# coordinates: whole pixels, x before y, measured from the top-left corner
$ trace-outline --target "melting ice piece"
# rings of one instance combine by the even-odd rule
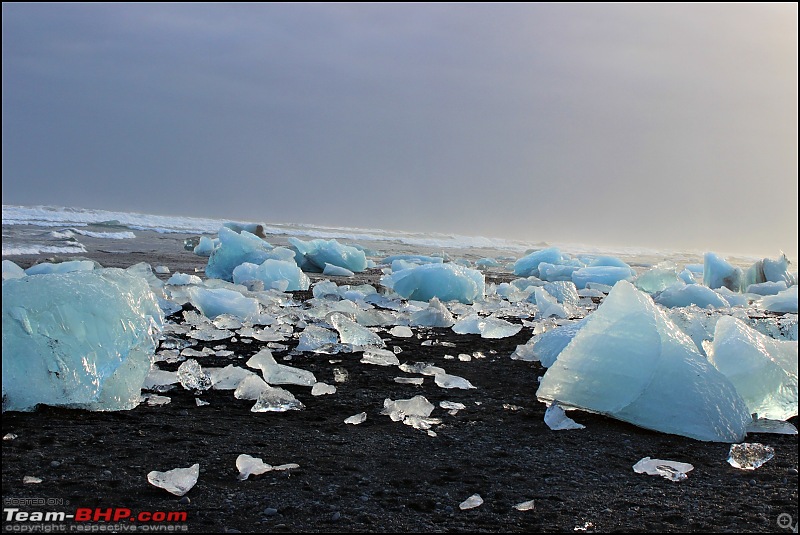
[[[519,511],[525,511],[534,510],[535,507],[534,500],[530,500],[528,501],[522,502],[515,505],[514,508]]]
[[[159,390],[163,391],[164,387],[168,387],[173,384],[179,382],[176,372],[172,372],[161,370],[154,366],[153,366],[146,377],[142,385],[142,389],[149,390]]]
[[[482,497],[478,494],[474,494],[458,505],[461,510],[465,510],[472,509],[478,507],[484,503]]]
[[[412,398],[404,400],[398,400],[394,401],[388,398],[384,402],[384,407],[382,414],[389,415],[393,421],[399,421],[403,420],[408,416],[416,416],[425,418],[429,417],[435,407],[424,396],[418,395]]]
[[[445,305],[436,297],[431,299],[427,308],[413,313],[410,318],[410,325],[415,326],[444,327],[449,327],[454,325],[455,321],[452,315]]]
[[[267,386],[260,394],[255,405],[251,408],[251,412],[284,412],[290,410],[300,410],[304,409],[304,405],[298,400],[287,390],[277,387]]]
[[[242,318],[258,315],[259,311],[258,300],[251,297],[246,297],[236,291],[223,288],[202,288],[198,286],[188,286],[185,292],[193,305],[208,318],[214,319],[221,314],[229,314]]]
[[[353,246],[342,245],[336,239],[328,240],[316,239],[306,242],[290,236],[287,240],[297,254],[295,258],[298,264],[304,271],[323,272],[326,264],[341,267],[355,273],[363,272],[367,267],[367,262],[365,252]]]
[[[637,473],[642,473],[650,475],[658,475],[663,477],[672,481],[681,481],[688,478],[687,473],[694,469],[693,465],[669,460],[653,459],[646,457],[639,461],[633,466],[633,470]]]
[[[799,434],[797,428],[791,423],[786,421],[774,420],[762,418],[757,418],[747,427],[747,434],[755,433],[778,434],[795,435]]]
[[[733,266],[716,254],[708,251],[704,256],[703,283],[710,288],[715,289],[715,288],[726,287],[735,292],[741,291],[744,280],[743,269]]]
[[[418,362],[412,365],[405,363],[399,366],[400,370],[409,373],[413,373],[431,376],[435,376],[437,374],[445,374],[445,369],[422,362]]]
[[[239,472],[238,480],[244,480],[248,479],[250,475],[259,475],[273,470],[272,466],[263,462],[262,458],[256,458],[246,454],[240,454],[236,460],[236,466]]]
[[[655,302],[667,307],[686,307],[691,305],[695,305],[704,308],[721,308],[728,307],[730,303],[718,293],[708,287],[697,284],[688,284],[678,283],[678,284],[668,287],[655,297]]]
[[[555,297],[554,297],[542,288],[538,287],[534,291],[533,296],[535,297],[535,301],[540,313],[541,317],[545,318],[553,316],[561,318],[566,318],[572,315],[572,310],[566,306],[558,303]]]
[[[366,346],[385,347],[385,343],[377,334],[370,330],[349,319],[343,313],[335,312],[329,315],[327,319],[339,333],[342,343],[357,346]]]
[[[201,236],[197,244],[192,250],[195,255],[207,257],[211,256],[212,252],[214,251],[215,247],[219,245],[219,239],[213,240],[206,236]]]
[[[413,336],[413,331],[409,327],[403,326],[394,326],[389,332],[392,336],[397,337],[407,338]]]
[[[445,373],[438,373],[433,376],[438,387],[449,389],[455,388],[460,389],[473,389],[477,388],[466,379],[462,377]]]
[[[370,364],[382,366],[396,366],[400,364],[399,360],[393,351],[375,348],[365,349],[362,358],[360,362],[366,364]]]
[[[332,350],[337,344],[339,339],[337,333],[321,327],[313,325],[308,325],[300,335],[298,345],[296,351],[307,351],[329,353],[336,353]]]
[[[142,384],[149,371],[156,346],[155,335],[163,322],[163,314],[146,280],[119,269],[110,268],[57,274],[48,274],[5,280],[2,289],[2,385],[4,410],[31,411],[38,404],[75,407],[91,410],[129,410],[139,403]]]
[[[311,396],[316,396],[334,394],[336,391],[336,387],[322,382],[317,382],[319,383],[314,384],[311,391]]]
[[[268,386],[261,378],[254,374],[251,374],[244,378],[239,384],[234,392],[235,399],[252,400],[257,400],[261,394]]]
[[[348,269],[331,264],[326,262],[323,271],[323,275],[330,276],[335,276],[350,277],[354,276],[354,272]]]
[[[200,464],[195,464],[188,468],[177,468],[164,472],[152,471],[148,473],[147,477],[150,484],[163,489],[177,496],[183,496],[191,490],[198,480],[200,471]]]
[[[749,327],[741,320],[728,316],[724,316],[717,320],[713,343],[707,346],[709,361],[731,381],[747,405],[749,413],[756,413],[762,418],[785,420],[798,414],[798,342],[776,340]]]
[[[2,280],[5,280],[15,278],[21,278],[26,276],[26,271],[11,260],[2,260]]]
[[[645,428],[707,441],[734,442],[741,441],[752,418],[744,402],[729,380],[700,354],[692,340],[670,321],[665,312],[656,305],[648,295],[637,290],[628,282],[620,281],[601,305],[591,316],[543,377],[537,395],[540,401],[550,402],[557,399],[561,404],[604,414]]]
[[[775,295],[782,291],[786,290],[788,287],[785,281],[781,281],[779,282],[766,282],[754,284],[750,284],[746,289],[746,293],[751,293],[762,296]]]
[[[551,430],[565,430],[582,429],[586,426],[577,423],[566,415],[565,411],[559,406],[557,401],[553,401],[548,407],[543,418],[545,422]]]
[[[207,369],[206,371],[211,379],[213,389],[218,390],[235,390],[243,380],[249,376],[254,376],[253,372],[232,364],[222,368],[217,368]]]
[[[205,272],[208,277],[232,281],[234,268],[246,262],[259,265],[266,260],[273,257],[271,253],[273,246],[257,236],[246,231],[239,233],[223,226],[219,231],[219,245],[211,252]]]
[[[443,301],[457,300],[468,305],[485,296],[485,282],[484,275],[479,271],[451,263],[442,264],[425,264],[404,269],[381,278],[381,284],[391,289],[401,296],[407,299],[422,301],[429,301],[435,297]]]
[[[58,263],[53,263],[45,262],[34,265],[25,270],[26,275],[47,274],[62,274],[77,271],[91,271],[95,269],[95,262],[87,260],[83,261],[76,260],[74,261],[70,261]]]
[[[37,484],[42,483],[43,479],[33,476],[24,476],[23,479],[23,484]]]
[[[394,382],[401,384],[411,384],[419,386],[423,384],[425,378],[419,377],[395,377]]]
[[[249,359],[245,364],[252,368],[261,370],[264,380],[269,384],[291,384],[305,386],[313,386],[317,381],[313,373],[309,371],[277,363],[272,355],[271,351],[265,348],[261,350]]]
[[[650,294],[654,294],[660,292],[673,285],[678,284],[683,280],[679,278],[677,265],[671,262],[663,262],[636,277],[633,283],[640,290]]]
[[[471,314],[460,319],[451,329],[458,334],[480,334],[482,338],[491,339],[496,339],[508,337],[515,335],[522,329],[522,325],[516,325],[496,317],[491,317],[483,318],[475,314]]]
[[[170,403],[172,398],[165,396],[158,395],[156,394],[148,394],[143,396],[149,406],[162,406]]]
[[[768,311],[775,312],[798,313],[798,286],[794,285],[786,290],[782,291],[775,295],[763,297],[758,303],[761,308]]]
[[[357,425],[363,423],[367,418],[366,412],[363,412],[349,417],[344,420],[344,423],[347,424]]]
[[[558,248],[548,248],[531,253],[524,257],[517,260],[514,265],[514,275],[525,277],[531,276],[540,277],[540,264],[545,263],[553,265],[563,264],[564,258]]]
[[[247,262],[235,267],[232,274],[233,282],[240,284],[249,280],[258,280],[264,283],[264,288],[273,288],[282,291],[308,290],[310,283],[309,277],[303,273],[294,261],[266,259],[259,265]],[[278,284],[285,281],[287,284]]]
[[[619,281],[626,280],[632,278],[632,272],[631,268],[611,266],[592,266],[576,270],[572,275],[572,280],[578,289],[586,288],[589,283],[598,283],[611,286],[615,285]]]
[[[796,284],[797,282],[788,270],[790,263],[785,255],[781,255],[780,259],[774,260],[765,258],[755,263],[746,271],[744,276],[745,286],[761,283],[770,282],[785,282],[787,285]]]
[[[740,444],[733,444],[730,449],[728,463],[735,468],[746,470],[755,470],[773,458],[775,453],[774,448],[758,443],[742,443]]]
[[[187,390],[205,391],[212,387],[212,380],[207,373],[203,371],[199,363],[193,359],[188,359],[179,366],[177,373],[178,379],[182,386]]]
[[[551,295],[556,298],[557,302],[561,304],[573,305],[574,306],[580,304],[580,297],[574,283],[570,281],[556,281],[546,283],[543,288]]]

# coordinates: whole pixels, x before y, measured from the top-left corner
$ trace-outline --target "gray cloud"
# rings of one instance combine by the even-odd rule
[[[790,4],[755,5],[401,4],[191,4],[3,4],[3,198],[5,203],[66,205],[191,215],[449,232],[538,240],[673,247],[775,255],[780,247],[797,256],[797,7]]]

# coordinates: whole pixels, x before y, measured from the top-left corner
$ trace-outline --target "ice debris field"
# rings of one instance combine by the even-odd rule
[[[141,403],[159,406],[170,402],[169,391],[177,387],[195,392],[199,411],[205,390],[226,390],[256,413],[304,410],[303,404],[281,385],[309,387],[312,396],[337,396],[336,384],[320,383],[312,372],[287,364],[293,357],[307,352],[329,356],[333,368],[337,359],[356,358],[365,366],[397,367],[396,382],[421,385],[426,377],[440,389],[478,390],[471,382],[430,363],[416,362],[391,343],[395,339],[421,338],[419,328],[443,328],[488,339],[507,338],[529,328],[533,336],[506,358],[539,363],[546,371],[529,394],[548,406],[544,419],[553,432],[582,429],[567,414],[574,410],[590,411],[654,431],[732,444],[731,465],[751,469],[764,462],[760,445],[742,444],[749,432],[797,433],[787,419],[797,415],[797,275],[785,257],[762,259],[746,269],[733,266],[717,254],[707,252],[702,265],[680,266],[665,262],[638,271],[615,256],[570,256],[553,247],[532,251],[509,263],[489,257],[474,263],[439,256],[403,255],[384,257],[356,244],[346,245],[334,240],[288,238],[288,247],[275,247],[246,227],[227,224],[215,235],[187,241],[186,247],[207,260],[205,275],[169,272],[169,267],[138,264],[125,269],[105,268],[88,259],[38,264],[24,270],[10,260],[3,260],[3,411],[30,411],[42,404],[89,410],[129,410]],[[355,426],[377,413],[436,437],[436,408],[423,394],[409,399],[386,399],[382,408],[367,407],[341,423]],[[196,466],[171,473],[150,473],[150,482],[176,494],[186,493],[196,479]],[[692,465],[645,458],[634,469],[680,482]],[[245,455],[236,461],[241,479],[276,468]],[[379,284],[347,285],[348,278],[368,270],[379,275]],[[253,345],[252,354],[236,355],[223,345],[228,340]],[[221,368],[202,365],[208,355],[230,357],[233,363]],[[507,282],[486,283],[485,270],[503,274]],[[180,363],[177,373],[159,369],[159,362]],[[442,401],[439,410],[459,411],[464,405]],[[479,495],[462,503],[462,509],[481,505]],[[347,381],[334,367],[335,381]],[[471,354],[450,357],[469,362]],[[279,363],[272,352],[283,354]]]

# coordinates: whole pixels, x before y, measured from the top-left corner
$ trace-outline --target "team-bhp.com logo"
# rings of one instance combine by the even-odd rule
[[[129,531],[188,531],[187,520],[189,515],[184,511],[145,511],[135,512],[128,508],[78,508],[71,512],[47,510],[22,510],[18,507],[3,507],[4,532],[38,532]]]

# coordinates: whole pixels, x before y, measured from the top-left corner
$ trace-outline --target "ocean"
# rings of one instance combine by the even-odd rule
[[[502,266],[506,266],[529,251],[553,246],[574,257],[585,258],[608,255],[621,258],[639,272],[666,260],[681,266],[702,264],[704,251],[685,251],[637,247],[606,247],[589,244],[575,244],[532,242],[508,239],[437,233],[407,232],[396,230],[319,226],[293,223],[282,223],[259,221],[238,221],[198,217],[171,216],[65,207],[2,205],[2,257],[13,261],[39,256],[44,258],[74,256],[92,257],[93,253],[120,255],[120,260],[134,252],[152,255],[151,263],[184,251],[184,240],[199,236],[214,237],[225,222],[263,225],[267,241],[274,246],[286,245],[289,237],[304,239],[335,239],[342,243],[359,245],[369,250],[375,258],[398,254],[444,255],[453,260],[467,260],[473,263],[482,258],[494,258]],[[734,265],[746,268],[761,258],[743,254],[724,254],[727,261]]]

